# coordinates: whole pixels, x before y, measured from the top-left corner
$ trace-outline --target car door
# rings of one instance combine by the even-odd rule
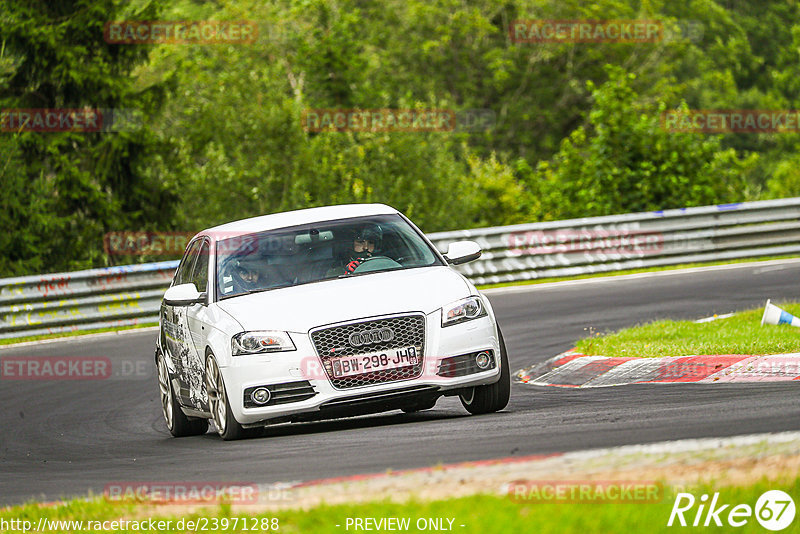
[[[192,396],[189,385],[197,381],[191,377],[198,372],[202,377],[202,365],[198,371],[196,351],[188,321],[188,306],[169,305],[162,301],[161,310],[162,338],[162,347],[174,373],[174,378],[177,382],[177,396],[181,405],[193,407]],[[172,286],[192,282],[194,270],[203,243],[203,239],[197,239],[188,246],[183,258],[176,271]],[[194,397],[199,397],[196,391]]]
[[[205,303],[196,303],[186,307],[186,318],[191,346],[186,353],[186,361],[184,365],[186,371],[185,382],[187,397],[186,401],[188,405],[200,410],[208,411],[208,400],[204,377],[205,359],[205,349],[210,328],[209,310],[208,304],[211,300],[207,295]],[[194,283],[198,291],[202,293],[208,293],[209,287],[209,270],[210,260],[209,256],[210,246],[208,239],[203,239],[192,272],[190,282]]]

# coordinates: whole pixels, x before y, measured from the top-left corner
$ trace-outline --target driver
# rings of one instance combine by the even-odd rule
[[[382,232],[379,226],[369,226],[363,228],[354,235],[352,248],[347,253],[344,260],[344,269],[346,274],[352,274],[363,262],[372,257],[376,247],[380,247],[382,236]]]

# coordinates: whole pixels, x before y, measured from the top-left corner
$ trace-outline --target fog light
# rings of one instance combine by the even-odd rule
[[[252,392],[250,396],[253,402],[257,404],[262,405],[268,403],[271,398],[271,393],[267,388],[261,387],[256,389]]]
[[[476,363],[477,367],[484,370],[488,368],[491,364],[491,357],[489,353],[485,351],[476,354]]]

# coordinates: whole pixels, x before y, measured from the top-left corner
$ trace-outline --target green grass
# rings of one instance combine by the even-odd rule
[[[572,533],[601,532],[606,533],[653,532],[696,531],[693,527],[666,526],[674,503],[674,493],[668,486],[658,503],[619,503],[597,502],[556,504],[531,501],[517,502],[508,497],[493,495],[482,495],[428,502],[412,502],[400,504],[388,502],[330,506],[322,505],[306,510],[291,510],[258,514],[257,518],[277,518],[280,533],[317,534],[355,532],[354,528],[345,529],[347,518],[410,518],[410,532],[418,532],[415,525],[419,518],[453,518],[453,531],[464,533]],[[210,532],[250,532],[253,519],[248,519],[248,531],[241,528],[211,529],[213,518],[227,518],[240,517],[249,517],[246,513],[232,514],[229,506],[219,506],[202,513],[193,513],[180,516],[160,515],[155,511],[128,504],[111,503],[98,498],[90,501],[72,501],[63,506],[47,507],[31,504],[1,511],[0,520],[27,519],[36,525],[40,517],[63,520],[99,521],[125,519],[151,519],[172,520],[172,527],[159,532],[201,531],[187,528],[185,521],[206,518]],[[754,508],[759,496],[767,490],[781,489],[793,497],[796,502],[800,501],[800,477],[781,482],[763,480],[753,485],[734,487],[719,487],[710,482],[690,490],[697,500],[694,507],[684,515],[690,526],[698,507],[700,495],[719,492],[718,505],[730,504],[721,517],[724,527],[713,527],[720,531],[766,532],[752,516],[744,527],[733,529],[724,522],[730,509],[737,504],[746,504]],[[800,532],[800,519],[796,519],[783,533]],[[175,529],[177,523],[182,518],[185,524],[182,530]],[[65,529],[52,529],[47,532],[66,532]],[[139,531],[132,528],[121,532]]]
[[[120,326],[82,330],[32,336],[28,336],[15,338],[8,338],[0,339],[0,345],[5,345],[49,339],[72,337],[100,333],[112,332],[157,326],[158,322],[154,322],[136,325]]]
[[[761,308],[736,313],[733,317],[702,323],[683,321],[661,320],[603,335],[596,333],[579,341],[576,346],[579,351],[588,355],[599,355],[615,357],[652,357],[727,354],[770,354],[800,352],[800,329],[786,325],[774,326],[759,326],[763,312]],[[778,305],[795,315],[800,316],[800,303],[786,303]]]

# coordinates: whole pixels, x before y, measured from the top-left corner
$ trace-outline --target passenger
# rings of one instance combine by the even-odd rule
[[[252,265],[248,263],[239,262],[234,272],[238,279],[238,284],[242,287],[245,292],[259,287],[259,283],[261,276],[259,271]]]
[[[222,292],[225,296],[245,293],[263,287],[267,282],[262,275],[258,265],[254,261],[234,260],[232,267],[228,271],[229,275],[223,276],[223,283]]]

